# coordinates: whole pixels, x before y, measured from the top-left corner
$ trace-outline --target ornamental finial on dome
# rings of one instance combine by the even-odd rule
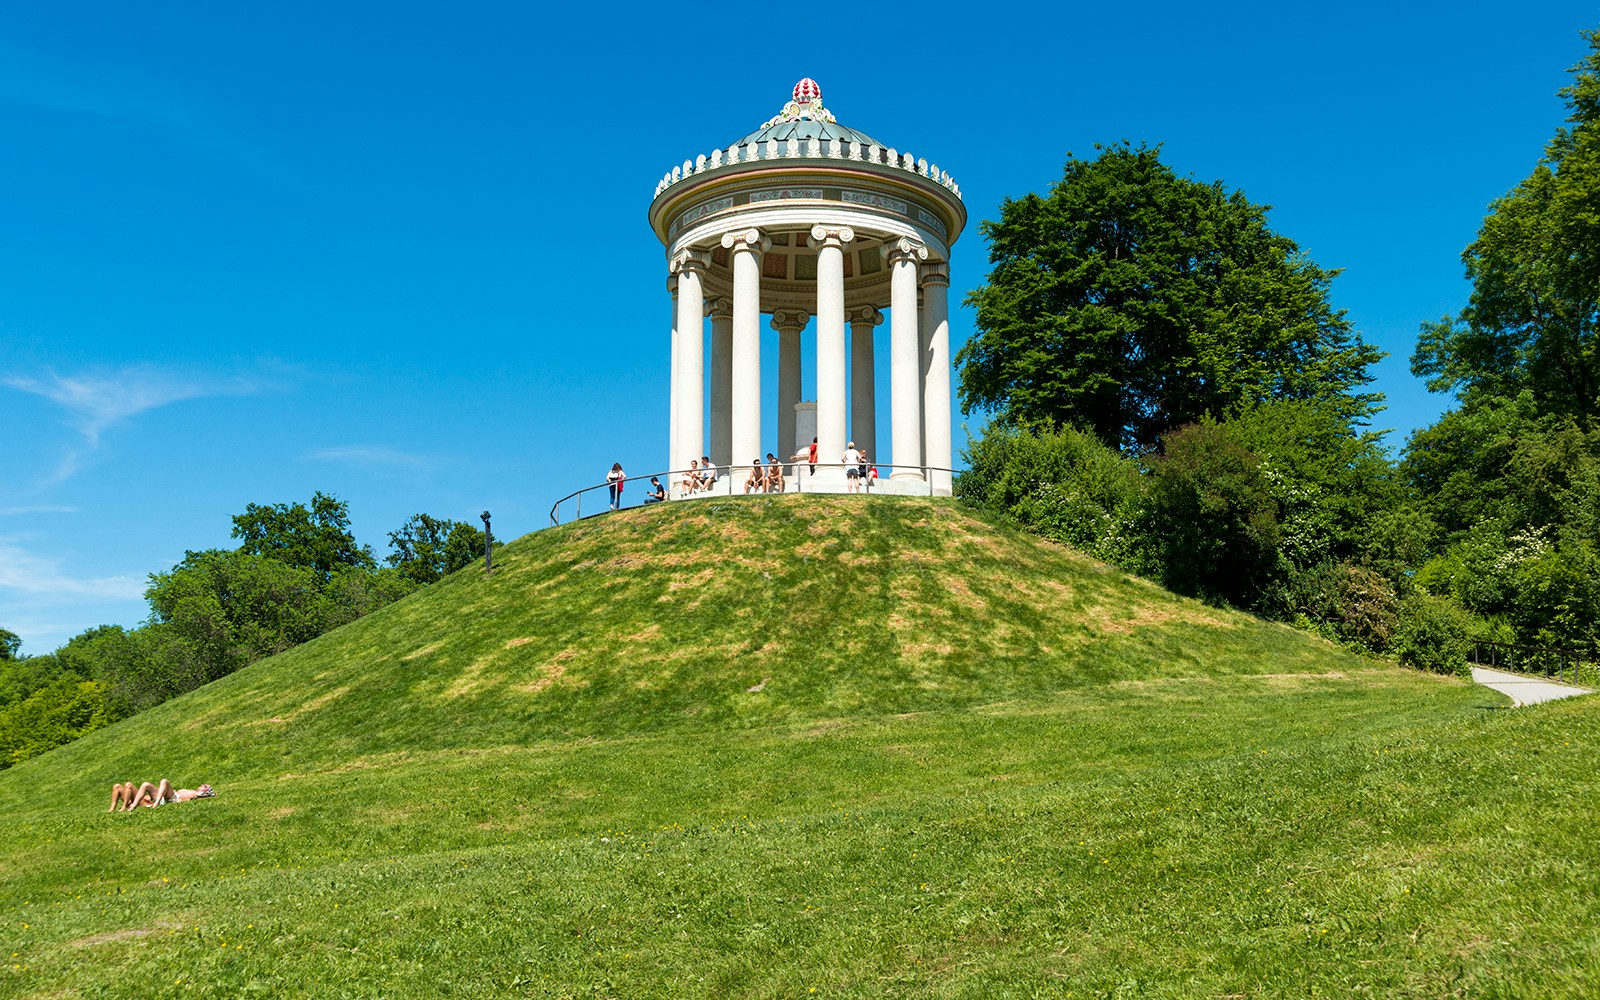
[[[807,119],[830,123],[836,122],[836,117],[822,105],[820,86],[812,79],[808,77],[800,80],[793,89],[793,98],[780,113],[763,124],[763,128],[782,122],[789,122]]]

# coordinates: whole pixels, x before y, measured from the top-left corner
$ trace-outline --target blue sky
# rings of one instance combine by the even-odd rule
[[[1365,337],[1393,355],[1376,370],[1397,436],[1431,421],[1449,401],[1429,396],[1406,370],[1419,323],[1458,310],[1467,295],[1459,258],[1490,202],[1528,174],[1564,113],[1556,94],[1600,19],[1600,3],[1427,3],[1403,4],[678,5],[589,4],[548,12],[527,4],[12,4],[0,9],[0,622],[37,654],[98,623],[138,624],[146,575],[172,566],[186,550],[229,545],[230,516],[252,503],[306,500],[318,489],[348,500],[357,536],[384,555],[387,534],[416,511],[470,521],[489,508],[504,539],[541,527],[555,498],[601,479],[613,460],[637,475],[665,465],[670,317],[663,252],[645,222],[654,184],[671,165],[735,140],[778,112],[798,78],[812,76],[840,121],[940,164],[958,179],[972,219],[952,259],[952,303],[985,278],[986,248],[976,225],[1004,199],[1049,187],[1067,156],[1125,138],[1159,144],[1174,170],[1242,190],[1322,266],[1344,268],[1331,293]],[[951,317],[957,345],[971,332],[971,312]]]

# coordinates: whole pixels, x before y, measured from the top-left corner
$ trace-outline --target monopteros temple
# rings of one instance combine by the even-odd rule
[[[948,302],[950,249],[967,221],[958,186],[945,170],[839,123],[823,105],[818,84],[805,78],[779,114],[742,139],[676,166],[658,183],[648,217],[666,249],[673,306],[669,462],[677,470],[706,454],[722,469],[742,467],[769,451],[787,458],[816,438],[823,468],[804,488],[844,488],[842,474],[831,469],[852,439],[881,468],[893,468],[884,491],[949,495],[952,452]],[[875,384],[880,328],[886,325],[890,380],[888,452],[880,452]],[[762,385],[763,315],[769,315],[778,353],[777,413],[762,414]],[[801,333],[815,320],[815,402],[802,401]],[[710,319],[709,367],[705,324]]]

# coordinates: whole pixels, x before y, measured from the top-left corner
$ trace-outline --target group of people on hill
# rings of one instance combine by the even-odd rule
[[[683,495],[711,491],[719,478],[719,469],[708,456],[704,456],[698,461],[691,460],[689,469],[683,474],[680,485]]]
[[[786,464],[768,451],[764,464],[759,456],[753,461],[744,483],[744,493],[783,493],[786,485]],[[852,440],[841,459],[846,471],[847,491],[852,493],[869,490],[878,478],[877,468],[870,463],[866,451],[858,448]],[[706,455],[697,460],[691,460],[689,468],[683,473],[679,484],[682,496],[710,492],[722,476],[718,466]],[[621,505],[626,476],[620,462],[613,464],[606,477],[611,510],[616,510]],[[814,437],[808,448],[801,449],[788,459],[792,463],[807,462],[811,475],[815,474],[818,458],[818,441]],[[644,498],[645,505],[669,499],[667,490],[656,476],[652,476]]]
[[[759,457],[754,460],[744,485],[744,492],[784,493],[785,485],[784,467],[770,451],[766,456],[766,463],[764,467]]]

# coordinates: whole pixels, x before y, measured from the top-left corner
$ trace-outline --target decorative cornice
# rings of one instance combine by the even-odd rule
[[[867,324],[874,326],[882,325],[885,318],[883,313],[874,306],[868,305],[847,312],[847,320],[853,326]]]
[[[736,252],[764,253],[771,249],[771,241],[756,228],[747,229],[726,233],[721,237],[721,245]]]
[[[815,249],[827,246],[841,247],[845,244],[853,241],[855,237],[854,230],[848,226],[830,227],[818,223],[812,227],[808,241],[808,245]]]
[[[671,274],[678,275],[686,271],[692,271],[703,273],[708,270],[711,262],[710,254],[706,251],[691,249],[684,249],[673,255],[669,263],[669,270]]]
[[[790,331],[797,332],[803,330],[810,320],[810,314],[804,310],[780,310],[773,310],[770,324],[773,329],[780,332]]]
[[[929,255],[928,249],[924,244],[906,237],[902,237],[897,240],[885,245],[885,252],[888,262],[892,264],[904,260],[908,260],[914,263],[926,261]]]

